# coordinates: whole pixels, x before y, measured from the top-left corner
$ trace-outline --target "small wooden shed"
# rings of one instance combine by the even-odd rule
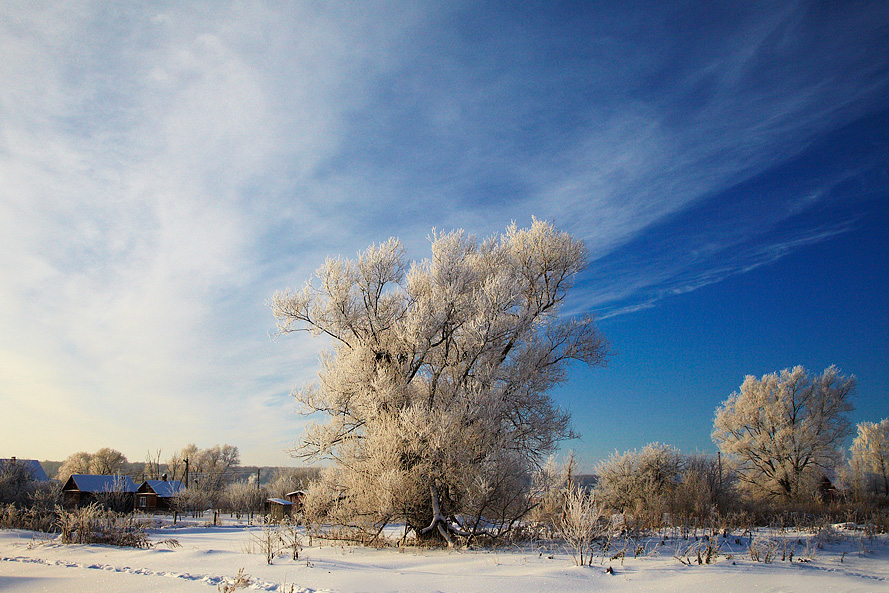
[[[273,521],[281,521],[292,516],[294,504],[291,501],[279,498],[271,497],[266,500],[265,506],[266,513]]]
[[[290,492],[285,495],[286,499],[290,501],[293,505],[292,512],[295,513],[300,513],[303,511],[306,492],[301,490]]]

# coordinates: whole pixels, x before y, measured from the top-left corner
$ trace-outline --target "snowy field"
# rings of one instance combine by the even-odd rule
[[[141,550],[97,545],[62,545],[46,534],[17,530],[0,530],[0,590],[4,593],[32,593],[48,591],[103,593],[211,592],[230,582],[242,567],[253,581],[246,591],[419,592],[476,592],[480,593],[614,591],[746,593],[759,592],[889,592],[889,540],[884,536],[869,538],[854,530],[839,530],[818,548],[810,542],[812,535],[762,532],[777,544],[777,559],[769,563],[752,561],[747,550],[748,539],[721,539],[719,557],[712,565],[697,565],[692,553],[690,567],[676,559],[677,550],[684,550],[695,540],[661,541],[655,538],[641,542],[645,557],[605,560],[598,554],[592,567],[576,567],[566,550],[530,546],[484,551],[395,548],[378,549],[327,544],[304,547],[297,562],[286,556],[277,558],[270,567],[255,545],[258,528],[233,525],[214,527],[198,525],[150,530],[154,548]],[[795,549],[793,562],[781,561],[782,550]],[[159,543],[172,537],[179,541],[178,548]]]

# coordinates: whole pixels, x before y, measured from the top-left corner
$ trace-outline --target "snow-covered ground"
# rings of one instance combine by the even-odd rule
[[[270,567],[257,549],[254,537],[259,528],[231,525],[216,527],[193,525],[150,530],[153,548],[144,550],[95,545],[63,545],[45,534],[16,530],[0,530],[0,592],[31,593],[50,591],[102,593],[133,592],[215,592],[221,583],[230,582],[242,567],[252,580],[249,590],[282,591],[387,592],[476,592],[483,593],[605,591],[706,592],[859,592],[866,593],[889,592],[889,542],[885,535],[870,539],[855,531],[840,531],[819,549],[807,544],[810,534],[768,534],[783,545],[784,538],[795,549],[793,562],[781,561],[781,551],[772,563],[754,562],[747,552],[748,540],[722,539],[719,556],[715,564],[686,566],[674,557],[694,540],[667,541],[663,546],[655,539],[643,541],[645,556],[611,561],[598,556],[593,566],[577,567],[565,550],[531,546],[482,551],[394,548],[379,549],[325,544],[305,547],[296,561],[287,556],[277,558]],[[172,547],[159,542],[173,537],[180,546]],[[799,562],[808,549],[811,561]]]

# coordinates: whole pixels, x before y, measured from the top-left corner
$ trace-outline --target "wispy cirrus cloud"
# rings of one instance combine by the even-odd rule
[[[111,444],[139,456],[143,449],[225,441],[240,445],[246,459],[272,463],[281,442],[298,433],[299,420],[280,413],[290,388],[312,378],[318,344],[299,336],[270,342],[273,320],[263,303],[275,289],[299,285],[329,255],[349,256],[374,241],[400,235],[414,257],[424,257],[429,229],[462,227],[482,237],[537,215],[586,240],[594,262],[572,307],[611,314],[652,306],[662,297],[717,281],[848,229],[849,220],[781,226],[827,204],[853,166],[835,167],[806,184],[766,187],[759,201],[737,190],[794,159],[824,136],[884,108],[886,58],[874,55],[886,14],[880,7],[820,13],[796,4],[773,11],[649,7],[641,11],[593,10],[574,15],[519,9],[506,13],[472,4],[448,6],[390,3],[332,6],[217,3],[203,8],[173,3],[153,7],[57,4],[0,9],[0,165],[0,254],[0,357],[0,397],[17,418],[45,417],[52,426],[77,425],[30,455],[50,457]],[[1,437],[8,448],[28,438],[24,428]],[[698,34],[684,34],[690,19]]]

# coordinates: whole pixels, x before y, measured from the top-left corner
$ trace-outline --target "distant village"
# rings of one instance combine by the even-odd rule
[[[204,516],[208,511],[215,517],[221,512],[250,517],[256,514],[282,519],[301,512],[307,484],[318,472],[312,468],[237,466],[238,457],[237,448],[231,447],[213,463],[214,453],[222,453],[224,448],[201,450],[191,446],[182,459],[177,452],[170,464],[160,463],[158,455],[144,464],[128,463],[123,455],[112,449],[103,449],[94,454],[98,460],[92,467],[104,470],[100,473],[87,473],[90,463],[82,463],[89,454],[77,453],[64,462],[9,457],[0,459],[0,504],[14,504],[42,498],[65,509],[75,509],[93,505],[118,512],[155,514],[160,513],[171,515],[174,521],[181,515]]]

